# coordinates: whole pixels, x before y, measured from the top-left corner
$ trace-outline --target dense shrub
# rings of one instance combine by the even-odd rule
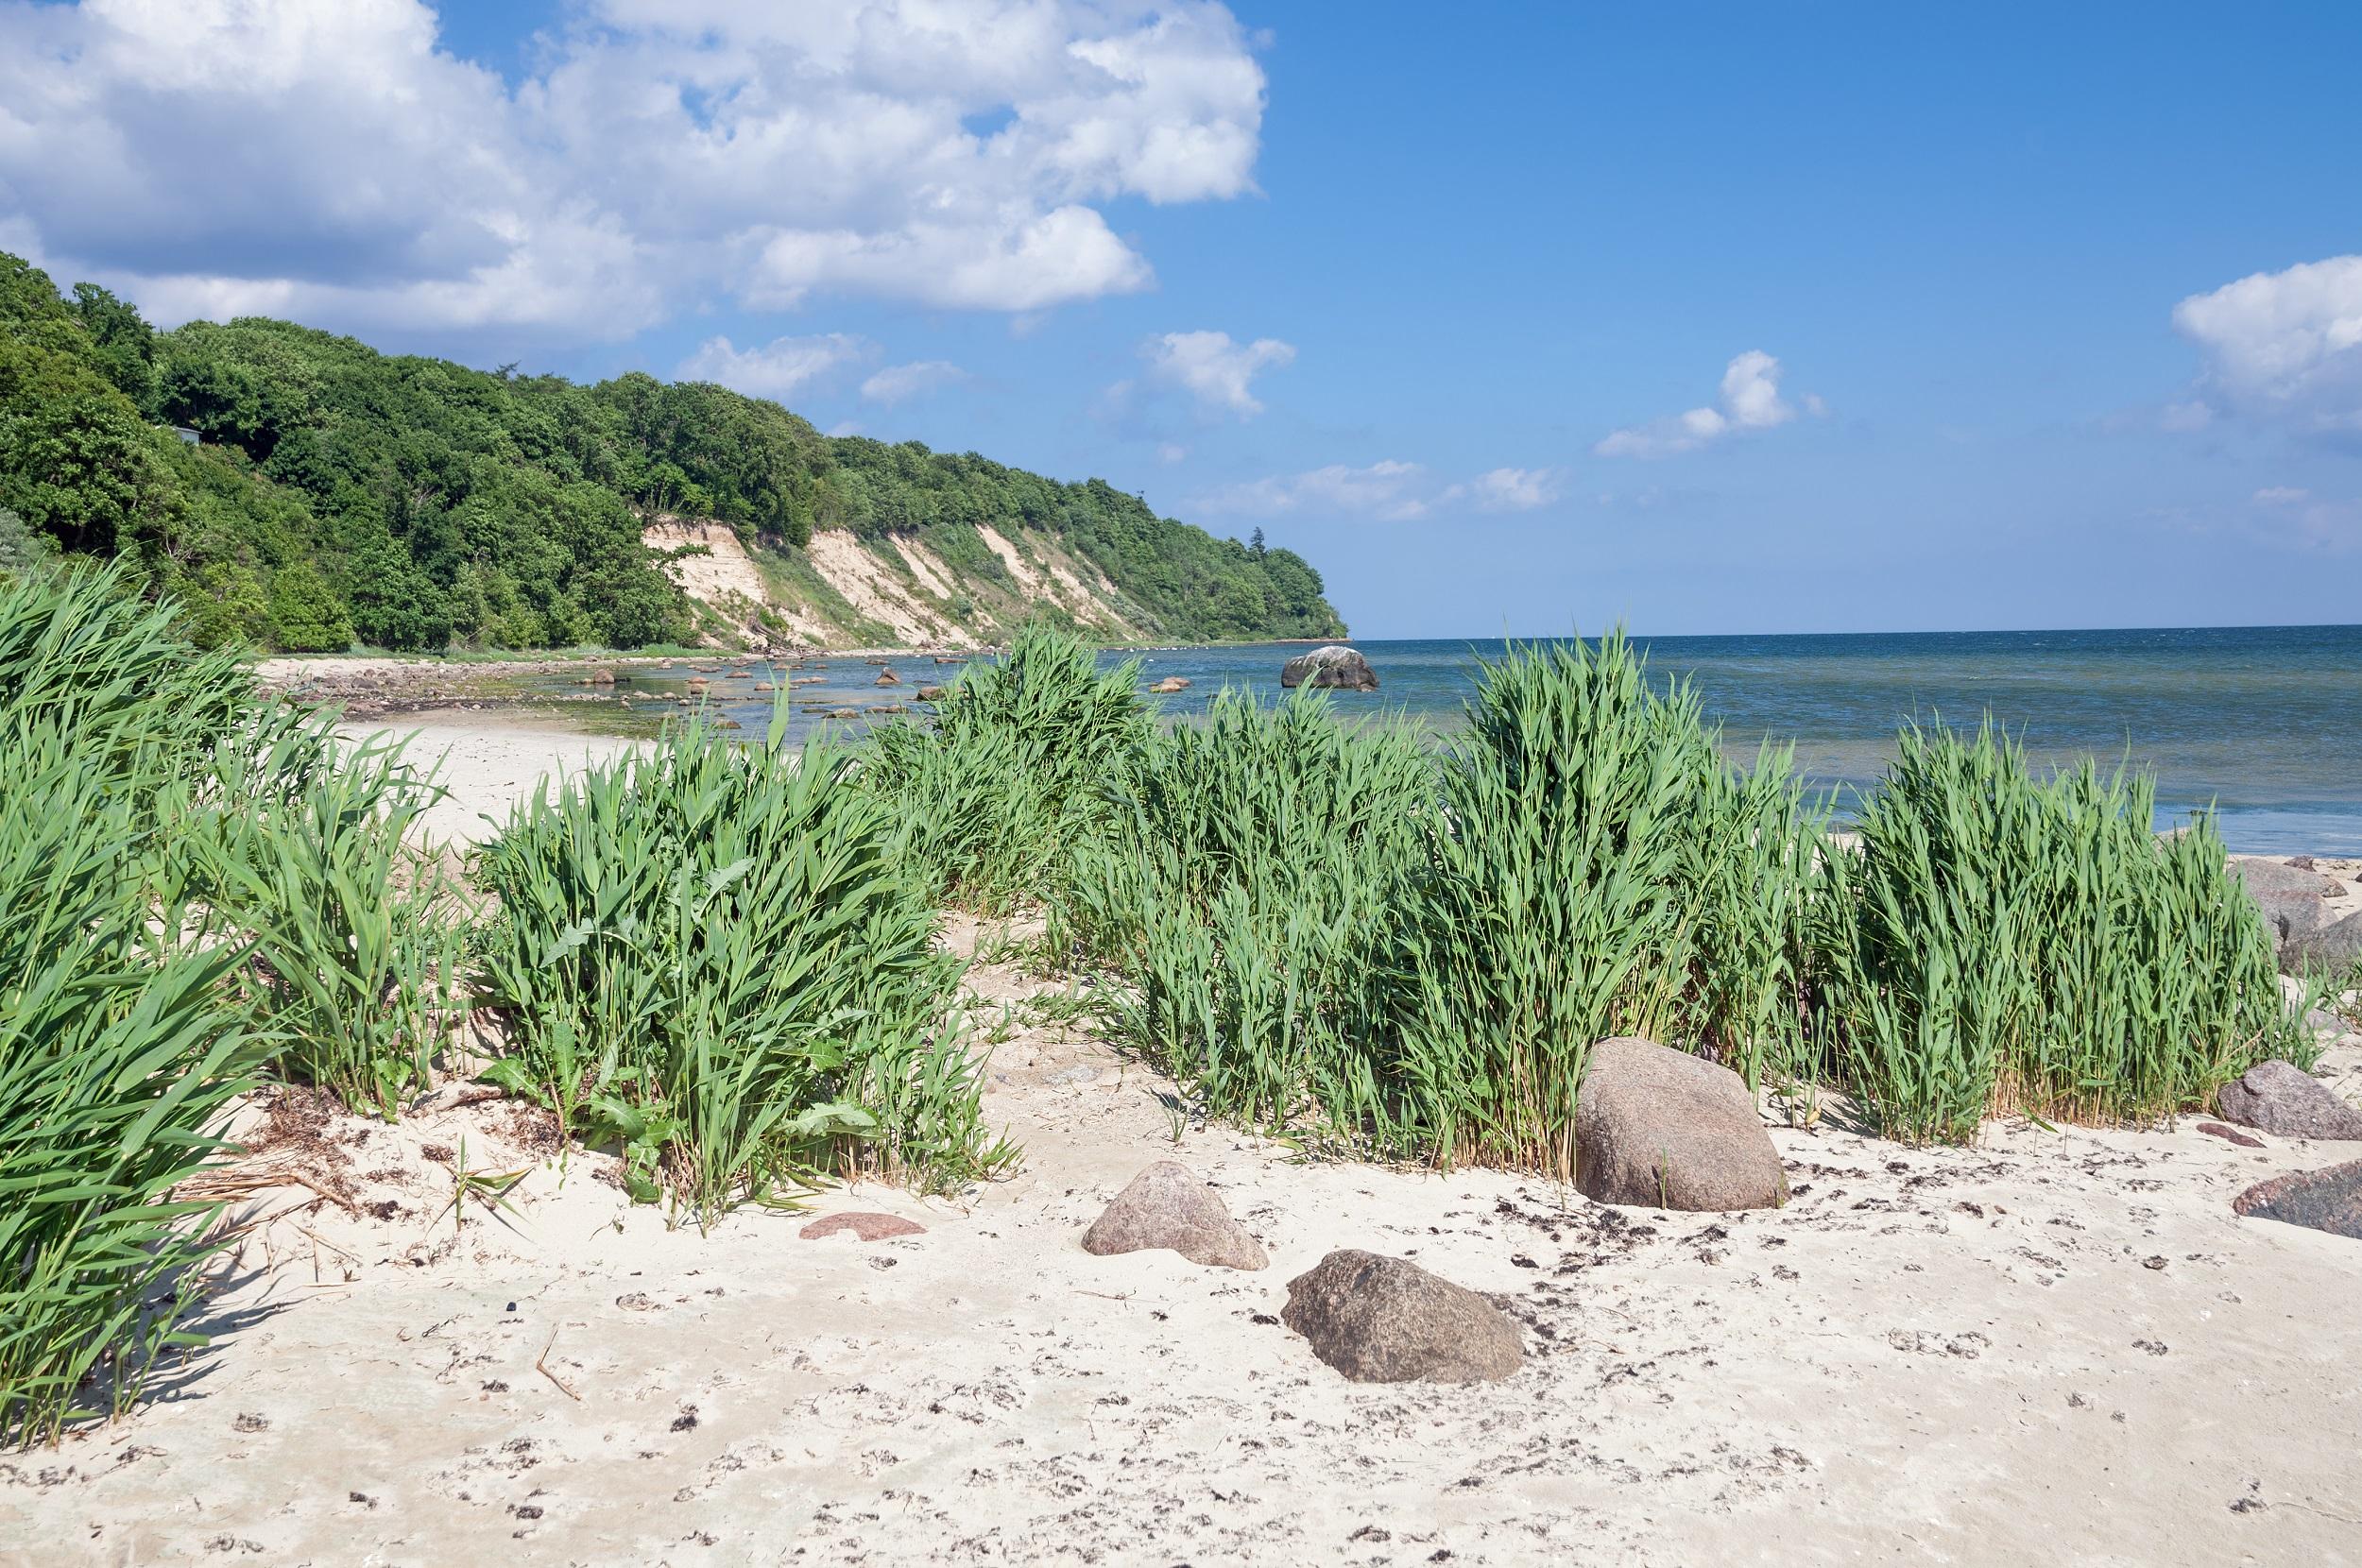
[[[907,859],[934,877],[942,897],[982,912],[1004,911],[1018,901],[1052,896],[1063,886],[1074,854],[1104,817],[1104,786],[1130,765],[1154,729],[1138,695],[1138,664],[1130,660],[1103,674],[1089,647],[1070,634],[1030,622],[1014,637],[1004,658],[967,665],[938,705],[932,723],[883,725],[873,732],[862,768],[864,786],[892,803],[907,839]]]
[[[1898,758],[1864,805],[1858,851],[1837,857],[1840,895],[1823,902],[1832,1066],[1889,1133],[1913,1139],[1968,1139],[1983,1118],[2004,1109],[2077,1121],[2141,1122],[2203,1104],[2220,1083],[2266,1055],[2309,1061],[2311,1039],[2281,999],[2270,935],[2255,905],[2226,869],[2225,848],[2208,817],[2161,840],[2152,831],[2154,782],[2140,774],[2101,775],[2089,763],[2042,780],[2030,775],[2019,745],[1989,724],[1973,737],[1913,725],[1900,734]]]
[[[501,909],[480,944],[486,995],[510,1016],[517,1052],[493,1076],[546,1098],[574,1133],[622,1145],[637,1195],[650,1201],[665,1188],[704,1225],[734,1202],[761,1201],[830,1169],[857,1164],[904,1172],[926,1187],[953,1185],[992,1167],[1002,1156],[982,1132],[978,1070],[946,1014],[962,965],[932,946],[936,912],[931,887],[901,864],[893,808],[851,780],[849,758],[817,745],[798,754],[730,744],[722,732],[693,724],[646,750],[578,775],[522,807],[482,852],[477,870]]]

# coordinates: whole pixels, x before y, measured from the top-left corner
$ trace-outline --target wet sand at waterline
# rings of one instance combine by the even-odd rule
[[[1840,1102],[1812,1130],[1772,1126],[1795,1195],[1785,1210],[1723,1216],[1611,1209],[1528,1178],[1296,1163],[1291,1150],[1218,1126],[1175,1126],[1160,1099],[1172,1086],[1079,1031],[1026,1028],[994,1049],[985,1111],[1026,1147],[1018,1174],[944,1201],[872,1185],[814,1194],[812,1211],[888,1210],[927,1227],[897,1240],[798,1239],[810,1216],[745,1211],[704,1236],[625,1202],[603,1155],[557,1152],[539,1114],[454,1088],[392,1128],[291,1100],[247,1110],[257,1167],[289,1177],[242,1202],[248,1231],[204,1319],[216,1338],[128,1419],[0,1462],[0,1562],[514,1563],[2083,1561],[2193,1564],[2362,1561],[2362,1380],[2355,1377],[2362,1243],[2232,1214],[2231,1198],[2256,1180],[2354,1158],[2362,1147],[2268,1138],[2253,1150],[2179,1126],[2146,1133],[1994,1123],[1976,1149],[1914,1150],[1844,1131]],[[1276,1321],[1288,1281],[1337,1246],[1396,1253],[1495,1298],[1521,1325],[1529,1362],[1506,1383],[1460,1388],[1348,1384]],[[1259,1273],[1201,1269],[1168,1252],[1091,1257],[1080,1232],[1141,1165],[1176,1157],[1207,1178],[1273,1259]],[[454,832],[556,773],[626,745],[484,713],[404,719],[447,763]],[[470,1169],[526,1169],[508,1214],[446,1212],[462,1141]],[[1050,983],[995,964],[969,976],[978,1023]],[[2332,1088],[2362,1100],[2362,1040],[2348,1037],[2324,1059]],[[972,949],[977,927],[952,920],[945,940]]]

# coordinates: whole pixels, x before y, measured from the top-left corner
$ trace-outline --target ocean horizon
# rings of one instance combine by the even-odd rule
[[[1657,679],[1689,679],[1731,756],[1744,760],[1765,743],[1793,745],[1798,772],[1817,788],[1837,792],[1839,812],[1879,777],[1893,755],[1896,727],[1910,721],[1974,726],[1989,717],[2021,738],[2037,766],[2127,763],[2155,773],[2160,828],[2211,807],[2232,849],[2255,853],[2362,855],[2362,726],[2337,723],[2337,707],[2362,694],[2362,625],[1633,637]],[[1379,675],[1378,692],[1335,694],[1339,713],[1416,721],[1445,735],[1457,728],[1485,657],[1498,656],[1505,639],[1490,638],[1351,640]],[[1138,658],[1144,683],[1177,675],[1192,683],[1181,693],[1152,699],[1178,721],[1199,714],[1225,686],[1277,695],[1281,665],[1306,645],[1301,641],[1103,651],[1104,668]],[[953,669],[903,662],[904,687],[881,691],[865,659],[844,655],[813,660],[811,672],[837,677],[799,690],[788,738],[796,741],[830,721],[806,708],[893,702]],[[771,699],[727,693],[720,705],[749,729],[760,729]],[[636,671],[633,690],[664,689],[689,675],[685,663],[676,672]],[[1512,639],[1518,643],[1565,642],[1572,639]]]

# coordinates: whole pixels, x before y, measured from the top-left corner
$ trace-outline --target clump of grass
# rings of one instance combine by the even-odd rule
[[[252,941],[251,956],[240,972],[240,993],[256,1025],[282,1042],[275,1065],[282,1075],[326,1088],[350,1107],[395,1118],[404,1098],[431,1084],[434,1055],[448,1035],[464,928],[460,891],[414,832],[439,790],[407,760],[400,743],[338,744],[323,716],[282,709],[262,713],[217,748],[211,772],[187,804],[180,839],[216,923]]]
[[[265,1070],[326,1083],[354,1105],[385,1108],[428,1054],[438,962],[448,971],[449,926],[425,903],[402,835],[427,792],[389,749],[341,754],[325,717],[269,705],[230,656],[197,653],[178,631],[172,606],[141,604],[117,571],[76,571],[49,565],[0,579],[0,1114],[16,1132],[0,1159],[0,1425],[18,1438],[55,1434],[66,1421],[129,1402],[158,1353],[185,1341],[186,1281],[204,1255],[203,1206],[172,1202],[172,1189],[206,1166],[226,1103]],[[100,1372],[110,1392],[95,1407],[84,1385]]]
[[[1819,828],[1779,752],[1747,774],[1725,765],[1688,690],[1653,690],[1640,657],[1617,636],[1596,648],[1514,649],[1485,671],[1463,742],[1439,757],[1413,733],[1343,726],[1317,696],[1266,707],[1233,692],[1218,697],[1204,725],[1161,736],[1110,794],[1116,804],[1101,840],[1082,855],[1064,919],[1130,981],[1111,1004],[1118,1028],[1215,1113],[1391,1156],[1571,1170],[1574,1097],[1592,1042],[1609,1033],[1638,1031],[1789,1082],[1804,1075],[1810,902],[1817,893]]]
[[[1366,1042],[1383,993],[1377,964],[1432,807],[1432,759],[1415,733],[1337,723],[1325,694],[1306,690],[1273,707],[1228,690],[1215,697],[1202,724],[1179,726],[1149,742],[1132,771],[1108,780],[1103,830],[1079,853],[1070,895],[1057,914],[1062,927],[1132,981],[1114,1005],[1113,1019],[1122,1035],[1222,1114],[1265,1126],[1356,1130],[1386,1102]]]
[[[1028,622],[1000,660],[969,664],[952,683],[930,724],[893,724],[873,730],[863,766],[864,786],[892,802],[904,831],[906,859],[935,879],[942,898],[988,915],[1054,895],[1065,884],[1070,857],[1103,820],[1103,786],[1129,767],[1155,728],[1138,695],[1138,660],[1101,674],[1091,647],[1070,632]]]
[[[168,614],[128,598],[115,573],[67,574],[52,567],[0,580],[0,1119],[11,1131],[0,1147],[0,1440],[34,1442],[88,1415],[118,1412],[136,1397],[159,1355],[183,1344],[191,1272],[212,1249],[200,1236],[205,1205],[172,1202],[172,1188],[202,1167],[217,1148],[213,1129],[263,1054],[243,1014],[225,1000],[223,981],[245,954],[235,939],[197,945],[181,936],[202,919],[177,892],[176,844],[157,805],[200,767],[215,738],[206,726],[239,714],[239,676],[227,662],[197,657],[173,635]]]
[[[658,745],[576,775],[522,806],[480,856],[477,872],[501,907],[480,943],[479,977],[490,999],[509,1013],[517,1051],[498,1075],[544,1095],[574,1133],[619,1142],[642,1199],[666,1188],[704,1225],[735,1202],[760,1202],[851,1162],[901,1171],[927,1187],[950,1185],[989,1169],[1006,1154],[983,1134],[977,1067],[945,1019],[961,965],[931,945],[936,914],[931,888],[898,859],[899,823],[890,803],[854,782],[850,758],[822,745],[785,755],[775,744],[741,748],[701,722],[671,731]]]
[[[1727,1060],[1755,1081],[1768,1065],[1799,1065],[1806,925],[1819,833],[1780,753],[1767,753],[1755,773],[1741,775],[1727,766],[1686,683],[1652,687],[1643,659],[1618,633],[1600,642],[1514,648],[1484,667],[1463,738],[1444,766],[1437,827],[1402,926],[1395,958],[1403,1135],[1429,1145],[1436,1156],[1572,1174],[1576,1094],[1595,1041],[1631,1032]]]
[[[2204,1102],[2222,1082],[2267,1055],[2305,1061],[2313,1043],[2282,1001],[2270,936],[2254,905],[2225,869],[2225,850],[2209,816],[2163,840],[2152,833],[2154,781],[2136,772],[2103,775],[2090,763],[2040,779],[2029,774],[2020,744],[1989,723],[1974,735],[1913,725],[1901,732],[1897,760],[1863,806],[1858,850],[1836,860],[1844,895],[1825,905],[1826,1006],[1836,1066],[1884,1132],[1905,1139],[1966,1141],[1986,1116],[2010,1108],[2045,1118],[2104,1123],[2144,1123]]]

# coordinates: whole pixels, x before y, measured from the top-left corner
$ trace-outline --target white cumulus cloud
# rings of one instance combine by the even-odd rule
[[[696,0],[580,0],[541,42],[535,67],[515,84],[438,46],[437,13],[422,0],[84,0],[78,7],[0,5],[0,224],[44,265],[114,284],[162,319],[263,309],[348,327],[543,329],[548,334],[628,336],[704,291],[760,308],[790,307],[816,294],[867,295],[939,307],[1027,312],[1150,285],[1151,263],[1110,227],[1100,208],[1124,196],[1163,203],[1223,199],[1253,191],[1266,82],[1239,22],[1214,0],[813,0],[770,8]]]
[[[2193,429],[2217,408],[2279,422],[2302,434],[2351,437],[2362,435],[2362,255],[2345,255],[2250,276],[2181,301],[2173,312],[2174,326],[2205,356],[2200,396],[2169,409],[2168,428]]]
[[[1748,350],[1731,359],[1721,378],[1719,405],[1699,407],[1649,424],[1617,430],[1598,442],[1592,450],[1600,456],[1659,457],[1696,450],[1733,433],[1768,430],[1795,419],[1799,408],[1783,398],[1779,385],[1783,368],[1776,358],[1761,350]],[[1825,411],[1818,396],[1806,396],[1805,409],[1817,416]]]
[[[848,334],[831,333],[807,336],[784,336],[759,347],[738,349],[727,335],[707,339],[676,371],[677,380],[714,383],[753,397],[785,400],[803,387],[869,355],[874,350],[865,340]]]
[[[1190,394],[1205,410],[1250,417],[1262,412],[1263,405],[1251,391],[1253,380],[1263,370],[1286,366],[1296,357],[1293,346],[1272,337],[1247,343],[1235,343],[1226,332],[1212,331],[1166,332],[1144,343],[1140,354],[1150,363],[1152,378]]]

